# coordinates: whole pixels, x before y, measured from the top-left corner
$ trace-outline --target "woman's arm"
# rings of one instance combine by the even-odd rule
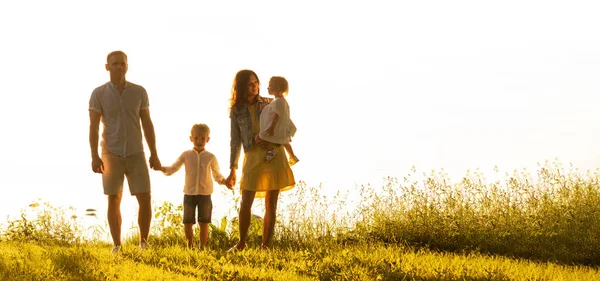
[[[230,133],[230,169],[235,168],[237,169],[239,157],[240,155],[242,142],[241,133],[237,120],[232,114],[230,117],[231,122]]]
[[[240,156],[242,142],[240,129],[237,120],[233,114],[230,114],[231,125],[230,130],[231,130],[230,135],[230,173],[226,180],[226,187],[230,188],[235,185],[236,181],[236,172],[238,165],[239,156]]]

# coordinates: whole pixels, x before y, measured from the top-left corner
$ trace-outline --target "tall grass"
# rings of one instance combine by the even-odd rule
[[[568,264],[600,265],[600,176],[597,171],[580,172],[572,166],[567,168],[556,162],[540,164],[533,176],[525,170],[505,175],[504,179],[489,183],[479,171],[469,172],[455,183],[442,171],[419,175],[416,170],[402,179],[388,177],[383,187],[359,186],[360,200],[356,202],[349,200],[348,193],[339,193],[331,197],[324,196],[320,186],[312,187],[300,182],[297,187],[284,196],[292,201],[280,205],[273,248],[300,251],[304,249],[315,250],[340,245],[396,245],[459,253],[478,253]],[[40,211],[37,218],[30,218],[23,213],[20,219],[9,221],[1,236],[3,240],[72,244],[87,242],[82,236],[84,232],[77,224],[76,218],[67,216],[47,204],[46,211]],[[186,246],[181,221],[182,207],[167,202],[155,208],[150,243],[159,247]],[[209,248],[218,252],[230,247],[239,239],[235,214],[218,219],[211,227]],[[254,218],[250,230],[248,241],[250,247],[260,245],[262,231],[261,218]],[[129,237],[126,241],[131,244],[137,243],[137,237]],[[39,210],[39,204],[32,207]]]
[[[38,201],[31,203],[27,209],[22,209],[20,213],[20,219],[9,220],[5,228],[0,233],[0,240],[6,240],[28,242],[34,242],[42,244],[65,245],[71,245],[79,243],[86,239],[81,222],[75,212],[74,208],[66,208],[53,206],[47,202],[43,202],[38,199]]]
[[[371,190],[363,190],[363,196],[371,198],[371,203],[361,208],[363,220],[355,227],[368,239],[390,243],[406,243],[446,251],[476,251],[484,253],[571,264],[573,263],[598,265],[600,261],[600,178],[597,170],[581,173],[571,166],[567,171],[560,163],[546,163],[539,166],[534,178],[526,170],[507,175],[505,182],[486,183],[485,177],[477,172],[468,172],[457,184],[451,184],[449,178],[442,171],[425,175],[422,182],[413,181],[410,176],[401,181],[389,177],[381,193],[376,193]]]

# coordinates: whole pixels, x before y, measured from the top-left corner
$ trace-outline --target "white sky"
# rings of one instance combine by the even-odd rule
[[[272,75],[285,75],[290,83],[289,101],[293,118],[299,129],[293,144],[301,162],[293,167],[297,179],[316,185],[322,182],[326,189],[349,188],[368,182],[378,185],[382,176],[404,176],[413,164],[421,172],[443,168],[458,180],[468,168],[489,171],[496,165],[505,172],[532,166],[554,157],[583,169],[600,167],[600,115],[598,111],[600,87],[600,38],[598,34],[600,5],[595,1],[359,1],[180,1],[70,1],[4,1],[0,3],[0,72],[3,100],[0,104],[1,145],[0,184],[6,195],[0,198],[1,213],[17,211],[38,197],[54,202],[101,209],[105,206],[99,177],[90,171],[87,104],[92,90],[109,79],[104,67],[106,53],[120,48],[129,55],[128,80],[142,85],[148,90],[161,161],[168,165],[190,145],[187,135],[192,123],[205,122],[213,130],[208,149],[215,153],[226,175],[229,161],[229,123],[227,108],[232,78],[239,69],[248,68],[256,71],[262,81],[261,94],[266,95],[266,83]],[[152,173],[154,199],[181,203],[183,171],[169,179],[158,173]],[[125,199],[124,204],[134,206],[134,199]]]

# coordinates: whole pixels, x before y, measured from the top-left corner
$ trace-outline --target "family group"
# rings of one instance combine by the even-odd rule
[[[127,55],[121,51],[113,51],[107,55],[105,67],[110,74],[110,81],[94,89],[89,100],[91,167],[93,172],[101,174],[104,193],[108,199],[107,218],[113,243],[113,254],[121,250],[121,202],[125,177],[132,196],[136,197],[139,207],[138,212],[139,238],[140,248],[147,249],[149,232],[152,218],[150,168],[166,175],[172,175],[185,165],[184,206],[183,221],[185,234],[189,247],[206,248],[208,237],[208,225],[211,221],[213,181],[232,190],[237,182],[238,160],[243,149],[244,157],[239,185],[241,196],[239,212],[239,242],[228,250],[233,252],[245,249],[251,217],[251,209],[255,198],[265,198],[265,211],[263,222],[262,248],[267,249],[274,232],[279,192],[295,187],[295,179],[290,167],[299,161],[294,152],[290,143],[297,130],[290,117],[290,107],[285,98],[289,90],[288,82],[284,77],[274,76],[269,79],[268,92],[274,98],[260,97],[260,80],[254,71],[245,69],[236,73],[231,90],[229,116],[231,125],[230,138],[230,171],[227,177],[222,176],[216,156],[205,149],[210,139],[210,127],[203,123],[192,124],[189,137],[193,148],[183,152],[170,166],[163,166],[158,156],[154,126],[149,111],[149,99],[145,88],[126,80],[128,65]],[[199,242],[195,244],[193,227],[197,222],[199,226]],[[147,163],[144,149],[144,138],[150,151]],[[102,134],[100,137],[100,124],[102,124]]]

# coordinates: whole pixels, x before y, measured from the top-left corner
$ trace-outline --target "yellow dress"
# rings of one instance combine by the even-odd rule
[[[285,191],[291,189],[295,186],[295,181],[294,176],[288,162],[287,156],[283,146],[277,146],[277,155],[270,161],[265,163],[266,150],[258,145],[254,145],[250,150],[245,151],[242,169],[242,176],[240,182],[240,186],[241,190],[256,191],[255,198],[265,198],[266,191],[275,190]],[[259,131],[259,116],[256,115],[255,104],[248,107],[251,114],[253,135],[258,135]]]

